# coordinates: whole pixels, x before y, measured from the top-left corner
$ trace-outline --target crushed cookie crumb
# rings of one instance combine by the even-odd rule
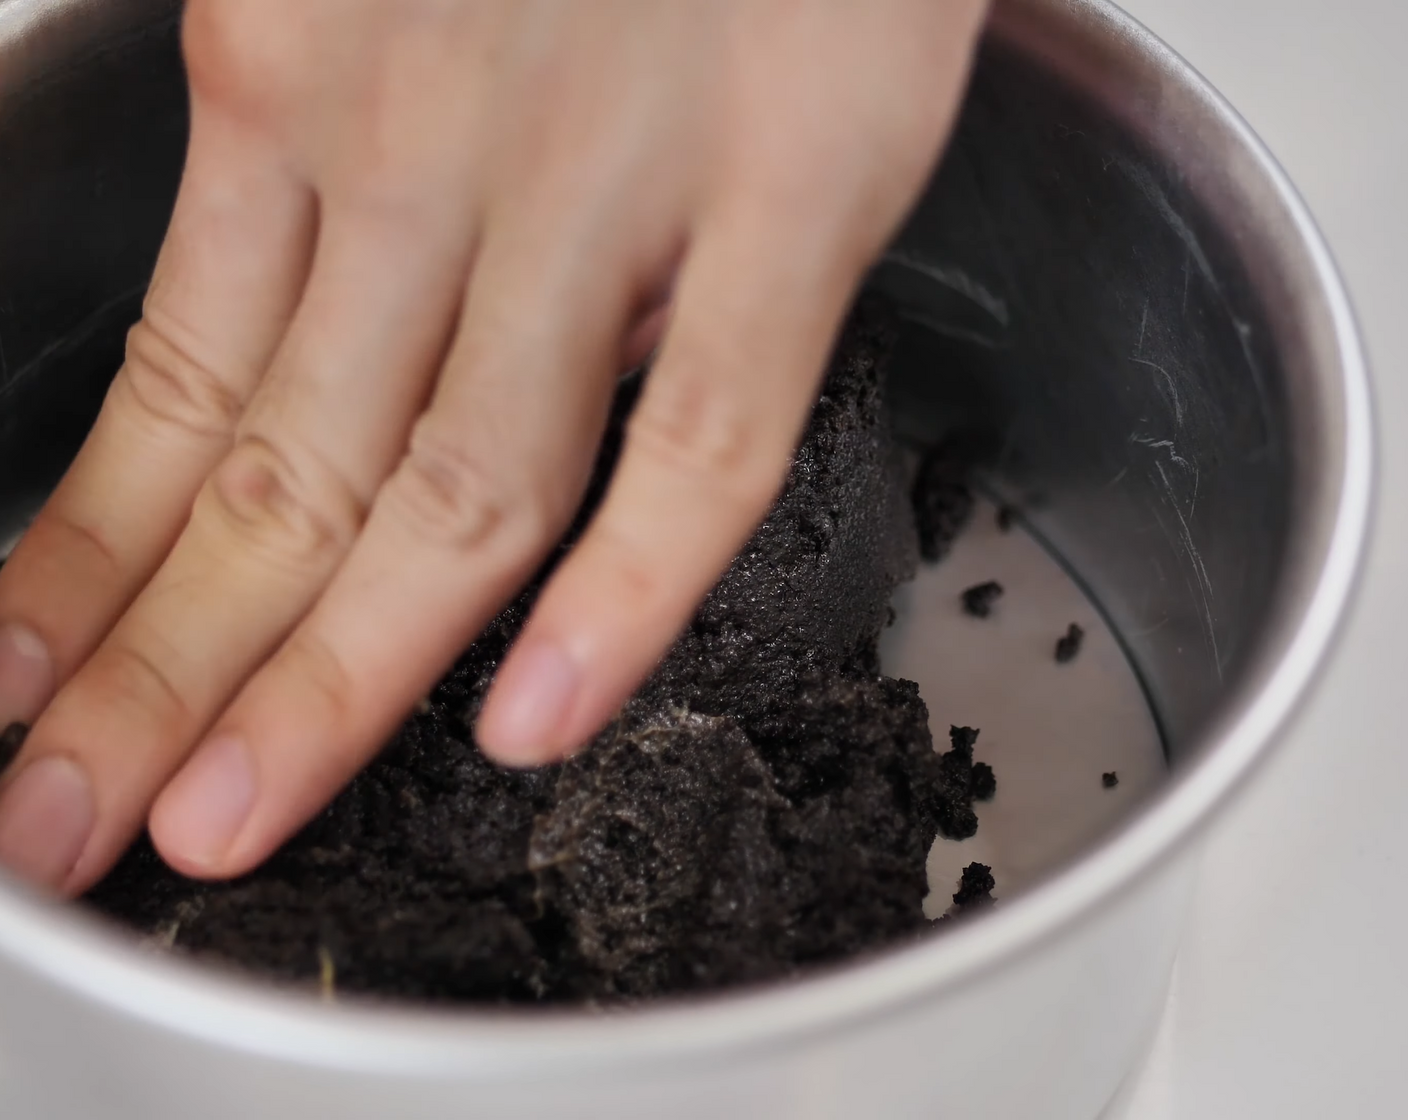
[[[991,896],[996,884],[990,866],[973,861],[962,870],[959,889],[951,896],[955,909],[959,911],[968,910],[992,904],[995,900]]]
[[[990,616],[994,604],[1004,593],[1004,587],[994,579],[971,587],[962,592],[961,599],[964,612],[973,617],[986,618]]]
[[[319,965],[319,987],[322,998],[329,1002],[334,1001],[336,997],[336,968],[334,959],[326,946],[320,944],[317,949],[317,954]]]
[[[1076,657],[1082,647],[1085,631],[1077,624],[1073,622],[1069,626],[1065,634],[1056,641],[1054,654],[1056,662],[1063,664],[1068,663]]]

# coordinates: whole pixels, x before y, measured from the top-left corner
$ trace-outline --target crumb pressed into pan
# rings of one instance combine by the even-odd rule
[[[920,557],[927,562],[937,562],[947,555],[954,541],[971,520],[975,503],[970,481],[983,442],[974,432],[960,431],[951,434],[925,452],[915,474],[910,493]]]
[[[28,724],[14,720],[0,734],[0,775],[2,775],[18,754],[24,743],[29,730]]]
[[[991,613],[994,603],[1004,594],[1004,588],[999,582],[990,580],[966,589],[961,595],[963,610],[972,617],[987,618]]]
[[[1119,782],[1117,772],[1116,771],[1104,772],[1101,777],[1102,786],[1107,789],[1115,788]]]
[[[1056,641],[1054,654],[1056,662],[1064,664],[1072,661],[1080,651],[1085,634],[1084,630],[1077,624],[1073,622],[1069,626],[1065,634]]]
[[[972,802],[995,791],[991,769],[972,760],[976,731],[955,728],[950,752],[936,753],[917,685],[881,676],[876,646],[896,584],[914,572],[916,523],[881,400],[879,372],[897,334],[889,309],[863,304],[848,322],[781,497],[648,682],[583,753],[562,764],[533,771],[503,770],[488,763],[474,745],[472,727],[492,678],[563,545],[525,593],[490,624],[364,772],[263,866],[234,882],[200,883],[171,873],[144,838],[87,898],[92,905],[146,933],[163,932],[177,951],[231,963],[318,990],[335,959],[337,992],[440,1001],[604,1004],[767,980],[916,936],[924,931],[925,858],[936,833],[966,837],[977,828]],[[573,540],[606,484],[641,377],[624,383]]]

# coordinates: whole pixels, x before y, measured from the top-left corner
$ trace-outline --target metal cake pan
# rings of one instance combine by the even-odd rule
[[[1367,377],[1349,305],[1326,248],[1292,186],[1235,112],[1168,48],[1103,0],[1006,0],[997,5],[958,134],[929,191],[872,280],[899,301],[911,325],[889,389],[902,436],[920,443],[957,424],[987,426],[995,437],[990,486],[1023,505],[1029,528],[1085,588],[1125,647],[1165,740],[1170,775],[1123,820],[985,916],[933,939],[789,984],[614,1013],[438,1011],[319,1002],[155,954],[82,914],[0,878],[0,1113],[14,1117],[477,1116],[935,1116],[1088,1120],[1103,1108],[1150,1035],[1161,1011],[1202,834],[1270,750],[1320,671],[1354,585],[1371,513],[1372,439]],[[0,0],[0,532],[13,536],[57,478],[93,416],[139,302],[171,204],[185,146],[185,95],[169,0]]]

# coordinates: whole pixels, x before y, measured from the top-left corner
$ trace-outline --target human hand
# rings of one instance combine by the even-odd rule
[[[32,881],[73,894],[97,881],[147,820],[160,853],[183,873],[216,878],[248,871],[321,807],[368,760],[465,645],[528,578],[566,527],[583,493],[619,371],[662,339],[613,482],[589,529],[551,579],[497,679],[476,730],[484,751],[504,763],[533,764],[565,756],[605,723],[649,671],[770,506],[808,414],[833,336],[860,279],[922,187],[956,111],[983,0],[471,2],[446,0],[189,0],[184,31],[193,116],[186,171],[146,303],[97,424],[63,481],[0,573],[0,722],[38,720],[0,788],[0,861]]]

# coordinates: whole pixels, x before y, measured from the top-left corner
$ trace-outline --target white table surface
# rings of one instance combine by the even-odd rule
[[[1408,700],[1408,495],[1408,72],[1402,55],[1408,40],[1408,3],[1397,0],[1125,0],[1124,6],[1174,47],[1222,91],[1266,141],[1308,201],[1340,263],[1363,328],[1376,388],[1380,435],[1379,522],[1362,591],[1332,668],[1275,759],[1218,825],[1211,842],[1163,1028],[1144,1067],[1110,1108],[1107,1120],[1340,1120],[1408,1117],[1408,756],[1404,733]]]

